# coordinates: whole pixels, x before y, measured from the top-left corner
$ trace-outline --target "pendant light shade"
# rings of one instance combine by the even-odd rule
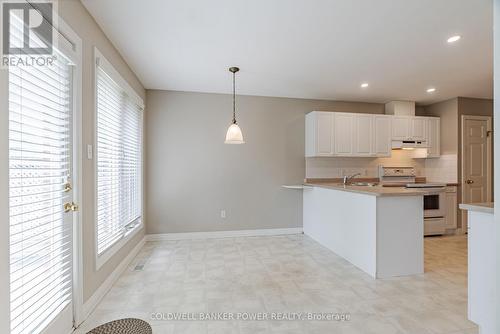
[[[231,124],[227,131],[226,135],[225,144],[244,144],[243,136],[240,127],[235,123],[236,124]]]
[[[226,135],[225,144],[244,144],[242,132],[236,121],[236,115],[235,92],[235,73],[239,71],[239,67],[232,67],[228,69],[233,75],[233,117],[232,122],[227,131]]]

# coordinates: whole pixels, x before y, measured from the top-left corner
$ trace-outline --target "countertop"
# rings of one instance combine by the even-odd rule
[[[383,187],[379,185],[375,186],[363,186],[345,185],[338,183],[326,183],[328,182],[314,183],[309,182],[304,184],[305,186],[318,187],[350,192],[370,195],[377,196],[421,196],[429,194],[441,193],[444,189],[421,188],[417,189],[413,188],[412,189],[401,187]]]
[[[494,212],[494,203],[492,202],[483,202],[485,203],[481,203],[461,204],[459,205],[460,209],[470,211],[489,213],[493,214]]]
[[[337,183],[339,184],[343,182],[342,178],[307,178],[303,181],[306,183],[311,183],[315,184],[320,183]],[[416,177],[415,180],[416,183],[439,183],[446,184],[446,186],[453,186],[457,187],[461,184],[457,182],[453,183],[448,182],[432,181],[428,180],[424,177]],[[372,178],[364,177],[358,177],[353,180],[353,182],[365,182],[376,183],[380,182],[379,178],[371,177]]]

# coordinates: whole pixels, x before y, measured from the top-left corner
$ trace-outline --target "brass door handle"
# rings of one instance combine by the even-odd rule
[[[64,187],[63,192],[68,192],[72,190],[72,187],[70,183],[68,182],[64,184]]]
[[[79,208],[78,205],[73,202],[69,203],[65,203],[64,206],[64,212],[66,213],[72,211],[78,211]]]
[[[474,182],[474,181],[469,179],[465,181],[467,182],[465,183],[469,184],[473,184]]]

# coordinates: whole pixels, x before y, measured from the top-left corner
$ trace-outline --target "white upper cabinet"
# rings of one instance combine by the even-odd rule
[[[392,119],[392,140],[408,140],[410,136],[410,117],[406,116],[393,116]]]
[[[440,157],[440,118],[436,117],[429,117],[427,120],[427,140],[428,146],[427,153],[427,157],[431,158]]]
[[[374,130],[373,139],[373,152],[375,156],[384,157],[391,157],[391,135],[392,121],[392,117],[388,115],[374,115],[373,118],[373,132]]]
[[[440,153],[439,146],[439,135],[440,131],[439,118],[431,117],[399,116],[336,112],[315,112],[306,114],[306,157],[331,157],[335,156],[356,157],[391,157],[392,140],[407,140],[424,141],[428,144],[429,148],[422,158],[431,157],[438,157]]]
[[[333,129],[334,113],[330,112],[319,112],[315,111],[307,114],[306,117],[306,157],[333,156],[334,152]]]
[[[410,117],[410,134],[409,139],[418,141],[419,140],[423,141],[426,140],[427,126],[427,122],[428,118],[424,117]]]
[[[355,127],[354,127],[356,118],[354,114],[348,113],[334,113],[334,130],[335,154],[342,156],[350,156],[354,154],[354,141],[355,137],[353,134]]]
[[[329,155],[333,154],[334,150],[333,135],[333,114],[326,112],[318,113],[317,120],[317,129],[318,133],[317,140],[317,149],[318,155]]]
[[[392,140],[397,141],[409,140],[416,141],[425,141],[427,137],[427,117],[409,116],[393,116],[392,123],[393,121],[392,132]]]
[[[373,119],[374,119],[373,115],[367,114],[351,114],[354,118],[354,130],[352,133],[354,137],[354,147],[353,151],[354,155],[359,156],[369,156],[373,155],[373,136],[374,128]]]

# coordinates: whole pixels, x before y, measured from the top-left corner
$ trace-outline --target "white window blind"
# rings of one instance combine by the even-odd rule
[[[97,169],[97,254],[101,254],[122,238],[131,230],[140,223],[142,210],[142,106],[138,105],[125,89],[114,80],[108,70],[101,65],[104,60],[98,58],[96,70],[97,94],[97,138],[96,147]]]
[[[68,61],[62,54],[58,54],[53,66],[9,66],[9,188],[10,242],[10,305],[11,333],[38,333],[64,308],[71,302],[72,288],[72,226],[63,212],[63,204],[71,200],[71,193],[64,192],[64,185],[70,179],[72,154],[71,150],[72,68]],[[11,17],[10,38],[21,44],[23,23],[15,17]]]

